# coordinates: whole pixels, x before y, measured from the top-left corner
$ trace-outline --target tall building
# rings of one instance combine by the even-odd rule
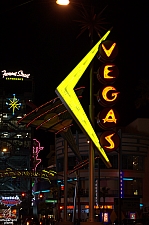
[[[20,171],[29,171],[31,168],[31,162],[30,160],[32,152],[32,131],[30,127],[28,128],[24,125],[18,125],[18,120],[24,116],[30,110],[32,106],[32,102],[34,95],[34,85],[33,78],[31,78],[30,74],[26,74],[21,70],[17,72],[6,72],[6,70],[1,71],[0,86],[0,201],[3,198],[8,198],[17,197],[22,201],[23,207],[22,213],[26,213],[29,209],[29,201],[31,194],[31,178],[22,176]],[[14,205],[12,207],[17,209],[16,213],[18,214],[18,206]],[[0,207],[1,210],[6,207],[2,204]],[[13,172],[18,175],[13,175]],[[26,195],[28,198],[24,199]]]

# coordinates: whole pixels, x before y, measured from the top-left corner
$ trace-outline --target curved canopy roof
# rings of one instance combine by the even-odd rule
[[[60,133],[63,138],[67,141],[70,147],[78,159],[81,160],[81,156],[80,154],[72,133],[70,128],[73,124],[72,125],[73,120],[70,114],[61,101],[58,97],[56,98],[51,100],[36,108],[22,118],[18,121],[18,124],[23,123],[21,124],[26,124],[27,127],[31,126],[36,128],[37,130],[40,129],[50,132],[54,132],[56,134]],[[81,98],[84,87],[80,87],[82,88],[78,88],[75,90],[78,97],[79,98]]]

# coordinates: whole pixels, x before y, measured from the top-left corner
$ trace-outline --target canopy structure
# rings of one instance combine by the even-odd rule
[[[54,99],[49,101],[38,107],[33,110],[18,121],[18,124],[23,123],[21,124],[26,124],[27,127],[31,126],[36,128],[37,130],[40,129],[44,130],[47,132],[55,132],[53,133],[57,134],[59,133],[66,141],[67,139],[68,144],[78,159],[81,160],[81,156],[80,154],[73,135],[70,128],[73,124],[72,125],[73,120],[70,114],[61,101],[58,97]],[[84,87],[83,87],[75,89],[77,97],[81,99]]]

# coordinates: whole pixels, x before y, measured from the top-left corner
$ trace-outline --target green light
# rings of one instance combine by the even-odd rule
[[[47,200],[49,199],[45,200],[45,203],[57,203],[57,200]]]
[[[79,100],[74,90],[74,88],[94,57],[96,54],[98,50],[100,43],[106,39],[110,32],[110,29],[99,41],[89,52],[80,62],[70,73],[60,84],[56,89],[56,92],[58,96],[59,96],[61,100],[77,122],[79,122],[79,124],[83,130],[84,131],[85,131],[99,151],[100,155],[102,158],[105,164],[109,167],[111,167],[111,164],[105,152],[101,146],[99,142],[99,140],[87,116],[85,113],[83,108],[79,101]]]

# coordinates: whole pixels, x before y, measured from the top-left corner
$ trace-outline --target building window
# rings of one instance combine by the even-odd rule
[[[57,171],[60,172],[64,170],[64,159],[58,159],[57,162]]]
[[[135,179],[135,178],[131,180],[124,180],[124,197],[132,197],[132,196],[134,197],[139,195],[140,197],[142,194],[142,183],[143,183],[142,179],[138,178]]]
[[[141,156],[133,156],[133,170],[143,170],[143,157]]]
[[[69,157],[68,160],[68,168],[69,170],[73,170],[74,168],[75,165],[76,167],[77,161],[76,157]]]
[[[128,155],[130,156],[126,155],[123,155],[122,158],[122,169],[135,170],[143,171],[142,170],[144,169],[143,164],[143,158],[144,160],[143,156],[138,156]]]

